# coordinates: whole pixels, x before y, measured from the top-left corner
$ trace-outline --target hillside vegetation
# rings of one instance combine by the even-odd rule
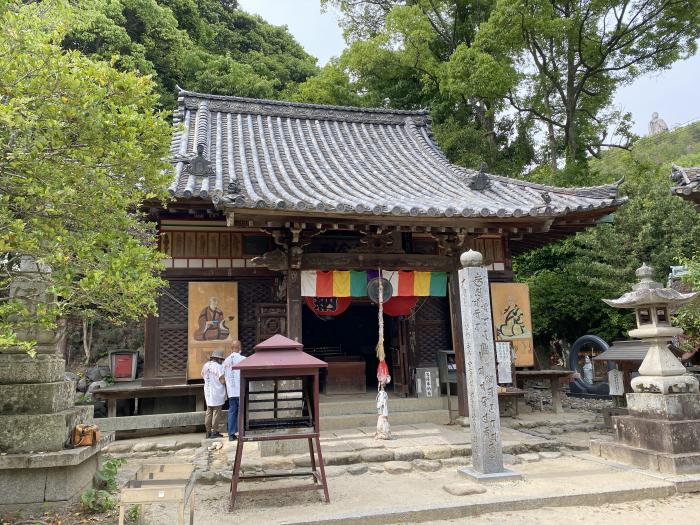
[[[619,191],[629,199],[613,216],[595,227],[572,238],[523,255],[514,262],[518,279],[530,283],[535,335],[542,345],[554,337],[563,337],[571,342],[583,334],[594,333],[608,340],[626,337],[626,331],[633,326],[633,316],[628,312],[615,310],[602,303],[601,298],[614,298],[629,290],[630,285],[635,281],[634,270],[644,262],[655,266],[657,280],[665,283],[670,266],[684,262],[697,255],[700,232],[700,216],[690,204],[670,194],[670,177],[672,163],[687,166],[700,164],[700,122],[670,132],[638,140],[630,151],[617,149],[603,152],[600,159],[590,159],[587,184],[593,185],[613,182],[625,177]],[[700,325],[697,309],[685,309],[679,319],[687,330],[697,333]]]

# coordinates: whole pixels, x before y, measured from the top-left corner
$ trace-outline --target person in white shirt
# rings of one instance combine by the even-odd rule
[[[207,406],[205,418],[206,439],[222,437],[218,430],[222,412],[222,408],[226,399],[226,391],[223,366],[224,352],[220,349],[215,349],[212,354],[209,361],[204,364],[201,374],[204,381],[204,393]]]
[[[232,353],[226,358],[223,364],[227,392],[229,401],[228,418],[228,431],[229,441],[234,441],[236,437],[238,418],[238,414],[240,391],[240,371],[231,368],[245,359],[241,354],[241,346],[240,341],[234,341],[231,346]]]

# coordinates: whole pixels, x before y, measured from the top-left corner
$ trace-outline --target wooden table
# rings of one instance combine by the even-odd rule
[[[555,413],[563,413],[563,409],[561,400],[560,381],[563,378],[570,378],[574,375],[572,371],[564,370],[528,370],[524,371],[515,371],[516,383],[519,388],[523,388],[525,380],[541,380],[548,381],[552,395],[552,405]]]
[[[338,356],[336,357],[328,357],[324,359],[328,364],[325,383],[324,394],[345,394],[366,393],[366,376],[365,371],[366,365],[364,359],[345,356]]]
[[[143,516],[143,503],[178,503],[179,507],[178,516],[178,525],[184,525],[184,512],[186,503],[189,503],[189,524],[193,525],[195,490],[194,466],[190,464],[143,464],[136,473],[135,478],[129,481],[121,492],[119,519],[119,525],[123,525],[127,506],[131,504],[137,504],[140,508],[139,517]]]

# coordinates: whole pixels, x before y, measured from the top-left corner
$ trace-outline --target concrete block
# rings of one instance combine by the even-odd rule
[[[98,455],[96,454],[89,458],[81,464],[75,466],[49,469],[46,472],[46,478],[45,501],[69,501],[86,489],[92,486],[93,477],[99,465]]]
[[[80,423],[91,423],[93,406],[77,406],[70,409],[51,414],[0,415],[0,452],[13,454],[37,451],[59,451],[63,449],[63,445],[68,439],[73,428]]]
[[[0,384],[15,384],[28,383],[55,382],[63,380],[65,369],[65,362],[60,356],[51,354],[38,354],[33,358],[25,353],[12,354],[4,353],[0,353]]]
[[[75,385],[72,381],[56,381],[58,382],[42,383],[0,384],[0,414],[4,415],[17,414],[48,414],[70,409],[73,405]]]
[[[631,393],[626,395],[629,414],[636,417],[672,420],[671,421],[700,419],[700,394],[674,394],[660,395],[657,393]]]
[[[618,416],[613,418],[613,429],[616,440],[622,443],[633,447],[652,450],[674,454],[700,452],[700,420],[672,421],[661,419],[653,419],[631,416]]]

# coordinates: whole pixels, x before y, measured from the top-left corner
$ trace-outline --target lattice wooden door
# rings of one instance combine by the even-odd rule
[[[419,304],[415,317],[416,343],[416,351],[415,362],[417,367],[432,367],[437,366],[437,351],[452,348],[452,344],[449,311],[449,304],[447,298],[437,297],[428,297],[423,304]]]
[[[188,283],[184,281],[171,281],[170,285],[158,299],[158,350],[156,354],[156,377],[170,377],[185,376],[187,363],[188,312],[187,308],[188,300]]]

